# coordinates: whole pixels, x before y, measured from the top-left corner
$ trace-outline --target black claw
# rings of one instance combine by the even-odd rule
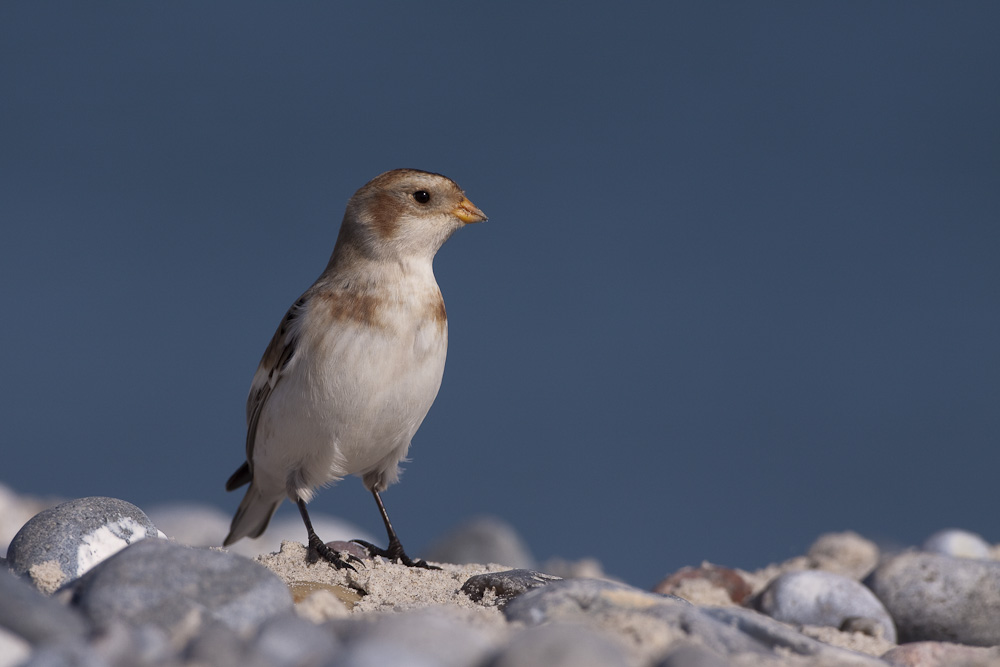
[[[354,561],[360,563],[364,561],[349,553],[346,554],[335,551],[329,547],[316,535],[307,511],[305,503],[301,498],[297,498],[296,501],[298,507],[307,531],[308,544],[311,549],[315,550],[318,555],[335,566],[338,569],[349,569],[356,572],[356,568],[351,565],[349,561]]]
[[[373,544],[364,540],[358,539],[351,539],[350,542],[357,544],[363,547],[368,550],[370,554],[373,554],[380,549]]]
[[[431,570],[440,570],[442,568],[428,564],[424,559],[413,560],[406,555],[402,547],[398,542],[390,544],[388,549],[382,549],[371,543],[363,540],[353,539],[351,542],[358,544],[366,549],[370,555],[386,558],[391,561],[398,562],[408,567],[414,567]]]
[[[327,546],[327,545],[317,538],[315,541],[310,540],[310,547],[315,550],[320,557],[329,562],[338,569],[349,569],[356,572],[358,570],[348,561],[363,562],[352,554],[347,554],[335,551]]]

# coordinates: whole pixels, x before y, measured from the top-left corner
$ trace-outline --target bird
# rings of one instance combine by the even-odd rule
[[[288,309],[259,362],[247,399],[246,459],[225,484],[228,492],[249,484],[222,545],[228,546],[244,537],[260,537],[285,497],[296,504],[306,528],[309,547],[338,568],[351,568],[358,558],[329,548],[316,534],[306,508],[317,489],[353,475],[374,495],[389,541],[386,549],[355,539],[370,553],[413,567],[434,567],[406,555],[379,495],[399,478],[399,465],[437,395],[443,377],[448,339],[446,306],[433,272],[433,258],[444,243],[462,226],[488,220],[454,181],[440,174],[412,169],[397,169],[380,174],[355,192],[348,202],[331,257],[323,273]]]

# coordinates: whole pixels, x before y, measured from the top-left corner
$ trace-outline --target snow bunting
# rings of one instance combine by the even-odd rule
[[[382,174],[357,191],[349,201],[329,264],[317,280],[289,309],[265,351],[252,382],[247,404],[246,462],[226,481],[227,491],[249,484],[223,545],[262,534],[285,496],[297,504],[307,530],[309,546],[338,567],[351,567],[346,556],[336,553],[317,537],[305,508],[316,488],[356,474],[374,495],[388,534],[388,548],[383,550],[362,542],[371,553],[415,566],[428,566],[407,557],[393,529],[379,494],[398,479],[399,465],[438,392],[446,360],[447,322],[444,303],[431,266],[437,250],[459,227],[488,219],[453,181],[441,175],[402,168]]]

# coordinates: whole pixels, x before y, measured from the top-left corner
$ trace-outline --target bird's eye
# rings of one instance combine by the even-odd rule
[[[425,190],[419,190],[414,192],[412,196],[418,203],[423,204],[428,203],[431,197],[429,192]]]

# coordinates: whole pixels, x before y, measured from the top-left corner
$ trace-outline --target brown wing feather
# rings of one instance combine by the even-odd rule
[[[297,321],[305,311],[306,296],[302,295],[292,306],[286,314],[265,351],[253,380],[246,407],[248,429],[247,427],[246,453],[250,476],[252,478],[253,449],[260,415],[268,398],[281,378],[282,373],[294,356],[298,340],[298,330]]]

